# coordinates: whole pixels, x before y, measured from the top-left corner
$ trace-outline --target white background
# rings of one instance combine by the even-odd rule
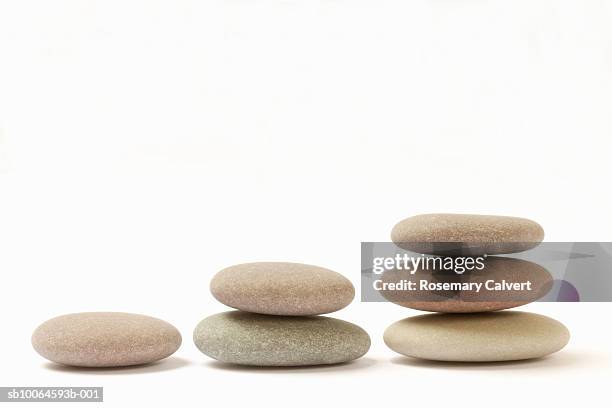
[[[343,273],[359,286],[360,241],[387,241],[391,227],[402,218],[424,212],[465,212],[526,216],[543,224],[549,241],[611,241],[610,155],[612,143],[612,1],[369,0],[75,1],[0,0],[0,270],[2,274],[0,386],[105,386],[105,406],[159,405],[252,406],[457,406],[569,405],[608,401],[611,374],[609,304],[533,304],[521,309],[544,313],[567,324],[573,336],[567,348],[553,357],[530,362],[486,365],[433,364],[398,357],[381,342],[384,329],[395,320],[419,313],[393,305],[356,302],[332,316],[356,322],[369,332],[374,343],[367,357],[345,366],[295,369],[237,369],[220,366],[197,351],[190,338],[194,326],[205,316],[228,309],[213,299],[207,288],[212,275],[227,265],[258,260],[288,260],[325,266]],[[32,350],[29,337],[36,325],[57,314],[97,310],[127,311],[157,316],[175,324],[183,334],[183,345],[174,357],[151,367],[105,371],[77,371],[54,368]]]

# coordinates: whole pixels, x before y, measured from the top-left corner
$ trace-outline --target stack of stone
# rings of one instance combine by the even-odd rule
[[[392,232],[392,240],[399,247],[409,251],[437,256],[464,257],[483,257],[485,268],[461,275],[418,271],[408,279],[419,279],[425,276],[438,283],[455,282],[504,282],[508,283],[531,282],[528,289],[516,291],[483,292],[472,289],[456,290],[440,293],[417,292],[401,294],[382,293],[390,300],[402,306],[424,311],[437,312],[408,318],[394,323],[385,331],[384,340],[388,347],[400,354],[423,359],[447,361],[478,362],[519,360],[541,357],[562,349],[569,342],[569,332],[563,324],[548,317],[531,313],[512,311],[499,311],[530,303],[545,295],[552,286],[552,278],[549,272],[539,265],[524,260],[493,255],[516,253],[534,248],[543,240],[544,232],[540,225],[530,220],[514,217],[456,214],[426,214],[405,219],[396,225]],[[383,280],[398,281],[406,276],[394,270],[383,276]]]
[[[355,291],[350,281],[336,272],[320,267],[296,263],[278,262],[259,262],[236,265],[225,269],[215,275],[211,283],[211,292],[218,301],[237,310],[218,314],[203,319],[194,330],[194,344],[205,354],[221,362],[254,366],[301,366],[342,363],[359,358],[367,352],[370,346],[370,338],[364,330],[354,324],[338,319],[316,316],[337,311],[345,307],[353,300]]]

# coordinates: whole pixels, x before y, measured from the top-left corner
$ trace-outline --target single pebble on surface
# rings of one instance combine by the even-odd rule
[[[391,233],[391,240],[401,248],[418,253],[448,255],[488,255],[515,253],[531,249],[537,246],[544,238],[544,232],[541,226],[536,222],[523,218],[503,216],[460,214],[424,214],[408,218],[396,224]]]
[[[299,316],[314,315],[330,313],[344,308],[353,300],[355,293],[354,287],[348,279],[336,272],[321,267],[297,263],[281,262],[258,262],[235,265],[224,269],[215,275],[211,282],[210,288],[213,295],[220,302],[230,307],[244,311],[274,315]]]
[[[201,321],[194,330],[193,339],[200,351],[212,358],[227,363],[255,366],[303,366],[342,363],[356,359],[364,355],[370,347],[370,339],[367,333],[358,326],[342,320],[326,317],[292,317],[274,316],[235,311],[213,315]]]
[[[165,321],[152,317],[136,314],[113,312],[91,312],[63,315],[49,320],[40,325],[34,332],[31,339],[34,349],[42,356],[51,361],[65,365],[85,367],[115,367],[137,365],[153,362],[169,356],[177,350],[181,343],[181,335],[175,327]]]
[[[487,362],[521,360],[542,357],[560,350],[569,342],[569,330],[561,323],[548,317],[531,313],[511,311],[467,314],[427,314],[408,318],[397,322],[388,327],[384,334],[384,340],[388,347],[397,353],[412,357],[431,360],[466,362]]]

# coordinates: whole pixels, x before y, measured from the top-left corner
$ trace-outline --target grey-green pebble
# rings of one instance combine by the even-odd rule
[[[193,341],[202,353],[221,362],[253,366],[304,366],[342,363],[362,357],[369,349],[371,343],[369,335],[360,327],[342,320],[326,317],[298,317],[265,315],[236,311],[213,315],[201,321],[194,330]]]

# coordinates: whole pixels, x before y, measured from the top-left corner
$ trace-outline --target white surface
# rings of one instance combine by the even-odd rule
[[[573,337],[567,349],[551,358],[533,362],[479,366],[428,364],[396,357],[381,341],[385,326],[415,312],[388,304],[367,304],[357,301],[334,316],[358,323],[372,335],[373,348],[366,358],[347,366],[293,370],[224,370],[196,351],[190,332],[202,317],[225,310],[207,291],[211,276],[226,265],[255,260],[290,260],[322,265],[341,272],[359,284],[359,241],[386,240],[395,221],[417,213],[442,211],[505,214],[530,217],[543,224],[549,241],[609,241],[612,222],[609,182],[612,121],[612,4],[608,2],[554,1],[207,1],[0,1],[0,270],[3,276],[0,385],[105,386],[105,406],[166,406],[171,403],[214,406],[225,400],[236,406],[389,405],[457,404],[470,406],[571,405],[607,400],[611,370],[610,355],[609,304],[537,304],[522,308],[558,318],[570,328]],[[53,369],[30,348],[29,336],[39,323],[58,314],[91,310],[117,310],[144,313],[169,320],[181,330],[185,342],[174,358],[154,367],[105,372],[70,372]]]

